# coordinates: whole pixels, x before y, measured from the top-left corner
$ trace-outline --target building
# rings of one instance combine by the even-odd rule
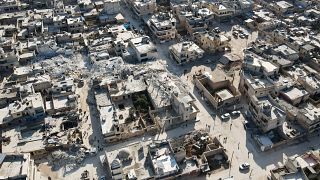
[[[276,96],[278,92],[277,92],[273,82],[271,79],[263,77],[256,76],[252,76],[251,74],[244,72],[242,72],[240,78],[239,89],[241,92],[243,96],[245,96],[246,99],[250,99],[250,97],[254,96],[258,97],[262,96],[266,96],[270,94],[276,94]]]
[[[282,45],[280,45],[276,47],[272,48],[272,51],[276,54],[278,54],[287,59],[291,61],[295,61],[299,59],[299,52],[296,51],[284,44]]]
[[[306,90],[306,91],[310,93],[311,96],[319,96],[320,94],[320,79],[318,75],[318,78],[316,74],[309,74],[305,76],[299,76],[297,80]]]
[[[226,36],[223,34],[219,34],[212,31],[213,32],[203,32],[195,33],[194,35],[196,43],[204,50],[207,52],[212,53],[219,52],[223,52],[230,48],[230,39]]]
[[[6,154],[0,153],[0,179],[32,179],[37,178],[36,175],[35,165],[33,160],[31,159],[30,154],[27,153],[23,154]]]
[[[208,26],[205,21],[204,21],[202,17],[198,17],[192,16],[191,17],[187,17],[186,19],[186,23],[185,27],[187,31],[187,33],[193,37],[194,33],[199,32],[204,32],[206,31]]]
[[[143,17],[143,16],[152,14],[156,11],[157,7],[156,0],[152,0],[148,1],[144,0],[127,0],[129,5],[131,5],[133,12],[139,17]]]
[[[309,133],[315,132],[316,131],[320,129],[320,108],[317,107],[309,103],[306,106],[299,110],[299,113],[297,113],[297,117],[296,118],[298,123]]]
[[[68,32],[73,33],[80,33],[84,31],[84,22],[82,18],[80,17],[76,17],[78,18],[68,18],[66,19]]]
[[[188,93],[181,94],[183,93],[172,93],[172,107],[176,113],[180,115],[183,122],[184,121],[189,121],[196,120],[197,116],[197,115],[200,111],[199,110],[195,104],[196,99],[189,93],[187,94]]]
[[[155,37],[161,42],[169,41],[173,39],[175,39],[177,31],[176,28],[176,21],[174,17],[172,17],[172,15],[168,13],[160,13],[155,15],[154,15],[149,19],[148,19],[146,23],[150,29],[154,37]]]
[[[151,162],[151,166],[154,172],[155,173],[154,178],[159,179],[169,177],[174,175],[178,173],[180,168],[179,167],[174,156],[174,154],[171,146],[170,143],[166,143],[165,142],[161,143],[153,143],[149,145],[149,148],[148,155],[152,163]]]
[[[134,50],[136,58],[139,62],[142,62],[150,60],[157,58],[157,50],[154,44],[153,44],[148,36],[143,36],[139,37],[130,39],[129,44],[130,47]]]
[[[215,19],[221,22],[230,21],[234,14],[235,14],[235,10],[232,8],[231,8],[225,4],[218,2],[213,2],[208,4],[208,9],[212,11],[214,14]]]
[[[13,52],[5,53],[1,48],[0,51],[0,70],[12,70],[13,68],[18,66],[19,65],[19,61],[18,54]]]
[[[288,157],[284,160],[283,165],[274,169],[270,170],[272,180],[294,179],[296,179],[307,180],[319,178],[320,174],[320,157],[319,150],[315,151],[311,151],[307,152],[302,155],[295,155]]]
[[[203,74],[202,74],[194,76],[194,82],[196,87],[199,91],[202,96],[216,109],[225,109],[223,110],[231,109],[231,110],[235,108],[236,106],[240,101],[241,94],[240,93],[234,86],[230,80],[217,80],[211,79],[215,76],[207,73]]]
[[[253,120],[260,130],[265,133],[276,128],[281,127],[286,118],[286,114],[285,112],[273,98],[269,96],[265,96],[257,97],[254,96],[250,98],[249,109],[253,117]]]
[[[294,106],[296,106],[306,101],[309,97],[309,93],[306,91],[301,89],[295,88],[297,87],[293,87],[291,88],[287,88],[281,91],[280,91],[279,95],[288,102]]]
[[[279,67],[272,63],[259,56],[258,56],[251,54],[247,54],[246,56],[245,54],[244,62],[243,66],[244,70],[248,71],[254,74],[263,74],[264,76],[271,77],[277,76],[279,73]]]
[[[204,52],[199,46],[192,42],[188,41],[186,42],[178,43],[170,46],[169,49],[170,54],[171,58],[175,60],[179,64],[186,63],[190,61],[194,61],[202,58],[204,54]]]
[[[195,122],[197,118],[197,114],[200,112],[196,104],[196,100],[194,96],[190,93],[187,90],[183,85],[180,79],[169,73],[165,71],[163,72],[145,74],[145,79],[147,86],[147,90],[152,104],[155,109],[150,111],[150,115],[152,119],[157,122],[162,130],[166,130],[185,124]]]
[[[16,12],[20,10],[21,8],[21,2],[16,0],[1,0],[0,3],[0,12],[3,13]]]
[[[281,0],[283,1],[278,1],[273,3],[275,4],[272,4],[272,9],[276,14],[281,15],[285,15],[285,14],[293,12],[294,8],[294,6],[290,3],[287,1]]]
[[[35,94],[28,96],[20,101],[16,101],[13,103],[9,104],[8,110],[6,114],[2,114],[3,118],[1,123],[0,121],[0,124],[4,125],[5,124],[10,125],[11,122],[12,124],[14,119],[19,121],[19,123],[26,122],[31,122],[37,120],[45,115],[45,110],[43,101],[42,97],[40,93],[35,93]]]
[[[249,109],[253,117],[253,119],[257,126],[264,132],[266,132],[276,128],[282,125],[286,118],[286,113],[279,105],[270,95],[278,96],[278,93],[272,80],[266,77],[253,76],[245,72],[241,74],[239,88],[243,95],[247,100],[249,105]]]

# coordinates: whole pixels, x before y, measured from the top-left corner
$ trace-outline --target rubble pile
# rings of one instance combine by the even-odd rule
[[[75,54],[70,57],[68,57],[61,55],[56,56],[49,59],[39,59],[37,63],[39,63],[46,71],[51,77],[59,78],[65,75],[75,77],[79,77],[79,72],[81,72],[81,74],[87,74],[88,72],[87,68],[86,67],[86,56],[85,58],[82,54],[76,53],[78,54]]]
[[[67,173],[77,168],[83,161],[86,156],[85,155],[85,150],[82,148],[77,149],[79,150],[68,151],[68,152],[60,150],[55,151],[50,154],[47,159],[48,161],[48,165],[52,167],[53,170],[57,170],[63,167],[65,168],[65,173]]]

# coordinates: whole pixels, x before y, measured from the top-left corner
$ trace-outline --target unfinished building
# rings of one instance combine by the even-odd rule
[[[206,98],[215,109],[227,108],[233,108],[234,106],[232,105],[235,105],[239,103],[241,95],[239,91],[233,85],[231,81],[230,80],[226,80],[216,81],[212,80],[213,76],[208,73],[204,74],[194,75],[194,83],[196,87],[200,92],[202,96]]]
[[[149,110],[153,108],[150,99],[146,90],[147,87],[142,78],[133,79],[135,78],[133,76],[129,76],[127,80],[112,80],[100,85],[96,89],[96,98],[98,109],[100,113],[100,117],[102,129],[102,134],[104,135],[106,142],[113,142],[132,137],[141,135],[148,131],[155,132],[157,128],[156,129],[156,124],[151,118],[149,114]]]

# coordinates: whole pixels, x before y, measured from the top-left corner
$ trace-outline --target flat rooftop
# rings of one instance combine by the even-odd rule
[[[222,89],[224,90],[221,90],[215,93],[223,100],[221,101],[224,101],[234,97],[232,93],[227,89]]]
[[[252,76],[249,74],[245,73],[244,75],[247,80],[252,87],[254,89],[267,88],[273,86],[273,83],[267,79],[266,78],[262,78],[257,76]]]
[[[118,157],[122,157],[126,154],[128,159],[129,158],[133,160],[128,164],[127,165],[122,167],[122,175],[128,174],[130,171],[134,171],[137,178],[140,179],[145,179],[149,178],[154,175],[151,165],[149,166],[144,166],[147,162],[148,150],[148,144],[150,144],[150,141],[148,142],[141,141],[124,147],[121,147],[117,149],[105,152],[105,156],[106,156],[108,161],[107,163],[111,164],[114,160],[118,160],[121,161],[121,158]]]
[[[304,90],[300,90],[300,89],[294,87],[294,88],[291,89],[284,92],[284,94],[290,98],[292,100],[294,100],[302,97],[306,95],[307,93],[308,95],[308,92]]]
[[[311,121],[318,121],[320,118],[320,108],[315,107],[313,104],[307,103],[309,104],[305,104],[307,105],[302,109],[301,110],[306,117]]]
[[[10,177],[20,177],[18,176],[24,177],[22,176],[27,176],[30,164],[30,158],[29,160],[30,155],[29,154],[17,155],[4,154],[0,153],[0,179],[6,179]]]
[[[286,116],[286,113],[282,110],[275,104],[270,100],[268,96],[266,96],[257,98],[258,99],[258,103],[262,111],[265,115],[273,120],[274,119],[282,118]]]

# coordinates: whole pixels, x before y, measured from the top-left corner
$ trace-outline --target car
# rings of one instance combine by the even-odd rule
[[[244,129],[247,130],[249,125],[249,123],[246,119],[243,123]]]
[[[250,164],[248,163],[244,163],[239,166],[239,170],[245,170],[250,169]]]
[[[232,110],[231,115],[236,116],[240,115],[241,112],[239,111],[233,111]]]
[[[232,35],[236,38],[238,38],[239,32],[237,31],[233,31]]]
[[[240,33],[239,36],[240,38],[244,39],[246,36],[242,33]]]
[[[223,114],[221,117],[223,120],[226,120],[230,118],[230,114],[228,113]]]
[[[219,27],[215,27],[217,28],[214,28],[214,30],[216,33],[220,33],[221,31]]]

